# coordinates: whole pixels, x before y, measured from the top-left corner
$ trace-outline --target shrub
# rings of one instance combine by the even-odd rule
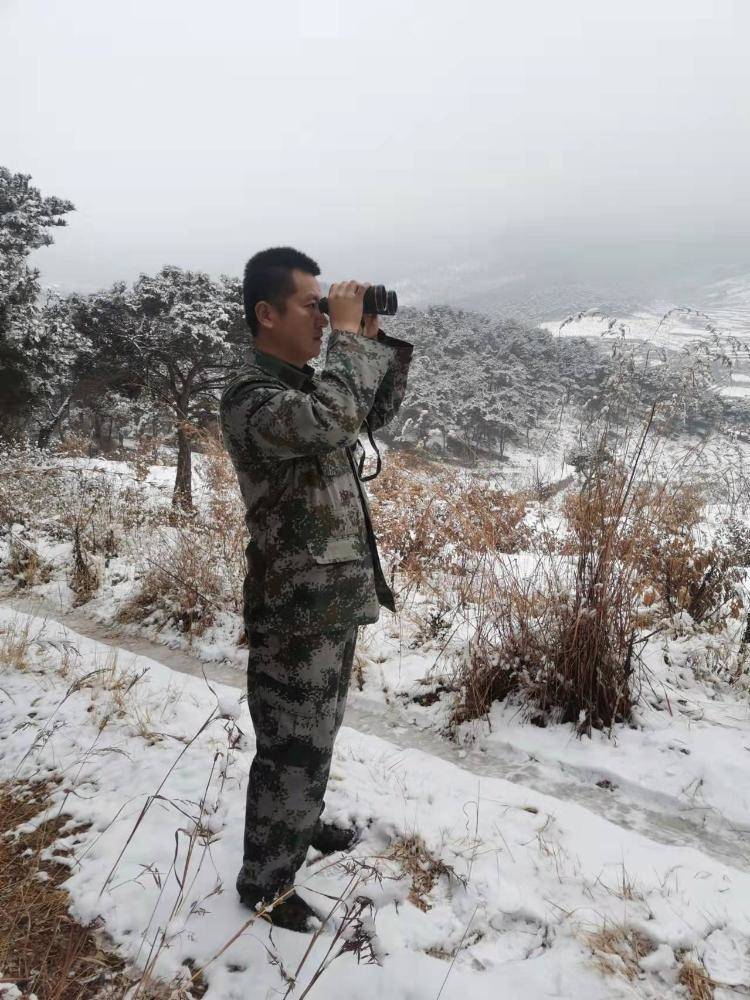
[[[140,572],[139,587],[136,593],[124,603],[118,615],[120,622],[141,622],[149,616],[159,619],[161,624],[176,624],[182,631],[199,635],[216,620],[217,611],[221,610],[223,596],[220,574],[212,545],[213,535],[205,530],[205,526],[192,522],[191,515],[182,515],[175,526],[156,531],[148,540],[139,554]]]
[[[581,732],[607,727],[629,718],[634,695],[639,597],[635,562],[623,558],[634,513],[635,492],[633,485],[640,455],[638,451],[629,471],[614,472],[609,464],[591,475],[563,506],[568,526],[567,544],[562,554],[543,553],[530,577],[524,578],[515,563],[488,563],[480,589],[483,595],[467,657],[458,670],[460,697],[454,711],[453,723],[486,715],[493,701],[519,695],[528,719],[543,725],[550,721],[575,723]]]
[[[744,608],[737,589],[744,575],[740,568],[746,555],[743,551],[743,540],[738,531],[725,530],[709,541],[700,526],[705,517],[705,500],[703,494],[690,484],[668,482],[644,484],[637,490],[635,509],[637,515],[625,540],[623,557],[633,562],[638,572],[642,593],[649,593],[651,602],[660,605],[656,610],[670,616],[685,612],[697,623],[707,628],[718,628],[729,618],[738,618]]]
[[[124,621],[141,621],[150,614],[163,623],[174,623],[184,632],[198,635],[215,622],[220,612],[242,613],[246,531],[244,521],[244,509],[230,461],[220,447],[209,443],[201,465],[202,490],[196,490],[196,508],[193,513],[169,509],[168,523],[151,521],[136,551],[140,572],[139,590],[122,607],[118,618]]]
[[[90,599],[98,588],[100,583],[100,577],[97,567],[85,554],[81,541],[81,529],[77,524],[74,529],[73,554],[73,566],[68,578],[70,588],[76,595],[75,605],[85,604]]]
[[[409,586],[426,586],[434,574],[465,574],[468,563],[485,552],[517,552],[528,544],[531,532],[525,522],[529,497],[524,493],[509,493],[485,482],[467,481],[460,472],[444,472],[445,469],[407,452],[390,454],[385,470],[373,485],[373,500],[378,537],[381,548],[390,560],[393,571],[400,574]]]
[[[23,540],[16,533],[11,533],[9,545],[9,557],[7,565],[7,572],[20,588],[30,588],[40,583],[48,582],[51,574],[51,567],[39,554],[35,548]]]
[[[714,631],[743,612],[741,589],[744,536],[720,534],[708,541],[699,530],[706,511],[702,492],[678,478],[659,480],[642,473],[647,428],[630,461],[607,459],[590,470],[581,487],[566,496],[561,507],[567,528],[561,544],[552,543],[541,555],[534,572],[524,580],[517,565],[488,562],[476,590],[482,595],[467,654],[456,673],[461,696],[454,710],[454,723],[486,715],[492,702],[518,696],[528,718],[544,725],[548,720],[576,723],[581,730],[606,727],[629,718],[636,691],[639,629],[652,626],[661,617],[686,613],[705,630]]]

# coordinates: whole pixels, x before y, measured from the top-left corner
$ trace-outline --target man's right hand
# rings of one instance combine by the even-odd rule
[[[359,333],[363,312],[363,299],[369,283],[362,283],[354,281],[332,284],[328,294],[328,311],[332,330],[337,329],[355,333]]]

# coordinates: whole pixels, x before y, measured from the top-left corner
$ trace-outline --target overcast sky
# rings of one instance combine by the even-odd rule
[[[238,274],[247,256],[264,246],[291,243],[317,258],[329,279],[393,280],[454,263],[501,258],[509,273],[549,254],[616,267],[618,259],[664,259],[690,245],[746,266],[750,225],[750,3],[745,0],[489,0],[210,0],[0,0],[1,81],[0,164],[32,176],[43,192],[70,198],[78,208],[52,248],[35,255],[45,281],[86,290],[168,264]]]

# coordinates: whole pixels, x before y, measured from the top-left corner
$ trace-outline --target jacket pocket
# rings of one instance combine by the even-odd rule
[[[319,564],[332,564],[358,560],[362,559],[362,543],[358,534],[332,536],[324,544],[316,544],[308,541],[308,549],[315,562]]]

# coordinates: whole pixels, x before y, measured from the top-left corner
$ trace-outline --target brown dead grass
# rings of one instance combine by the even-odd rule
[[[387,466],[371,487],[379,545],[390,558],[393,571],[399,573],[404,583],[413,586],[424,585],[434,572],[464,573],[468,558],[483,552],[517,552],[528,545],[531,535],[524,521],[530,497],[525,493],[510,493],[483,482],[467,481],[461,473],[438,468],[409,452],[391,452]]]
[[[94,564],[87,556],[81,542],[81,530],[76,524],[73,537],[73,564],[69,577],[69,584],[76,597],[75,603],[77,606],[85,603],[90,600],[98,588],[100,583],[99,575]]]
[[[625,925],[608,925],[597,931],[586,935],[587,942],[592,952],[596,966],[606,975],[621,975],[631,981],[637,978],[641,971],[639,964],[640,960],[655,950],[653,943],[634,929]]]
[[[706,625],[720,625],[728,618],[738,618],[743,607],[735,593],[743,575],[740,568],[744,558],[740,538],[725,531],[711,542],[701,537],[700,526],[705,517],[706,495],[698,487],[678,481],[642,483],[637,490],[635,508],[639,516],[634,519],[626,541],[625,557],[635,562],[644,591],[648,588],[662,604],[662,610],[669,614],[685,611],[697,622]]]
[[[9,559],[7,565],[7,572],[19,588],[30,588],[40,583],[48,582],[51,574],[51,568],[39,554],[35,548],[21,539],[11,536]]]
[[[634,645],[637,627],[637,569],[618,555],[632,503],[631,478],[594,477],[575,497],[574,516],[569,516],[571,555],[542,554],[532,575],[524,577],[513,563],[491,563],[483,567],[477,618],[467,657],[460,663],[455,682],[462,694],[454,710],[453,724],[487,715],[492,703],[518,692],[529,720],[545,726],[548,721],[576,724],[581,732],[606,728],[629,718],[634,694]]]
[[[743,605],[737,596],[737,585],[743,578],[741,567],[745,556],[739,537],[726,531],[710,542],[701,536],[700,526],[705,516],[706,496],[696,485],[668,480],[640,482],[634,489],[632,503],[617,539],[616,557],[637,569],[639,589],[643,603],[654,615],[687,612],[694,621],[707,627],[720,626],[729,618],[739,618]],[[601,517],[602,512],[597,509],[598,497],[586,490],[567,495],[563,508],[571,530],[563,546],[563,551],[572,554],[576,551],[578,534],[586,523]],[[611,481],[625,482],[630,470],[613,465],[607,474]]]
[[[445,876],[452,880],[462,881],[453,868],[431,854],[420,836],[411,836],[394,841],[385,859],[396,863],[411,881],[409,900],[418,908],[424,912],[432,908],[427,898],[440,877]]]
[[[67,865],[44,859],[44,851],[55,843],[69,819],[64,814],[47,817],[30,827],[34,820],[49,808],[51,785],[16,783],[0,785],[0,966],[4,982],[16,984],[25,998],[34,994],[41,1000],[118,1000],[139,980],[107,946],[97,925],[82,925],[69,916],[69,896],[62,886],[70,874]],[[152,982],[144,987],[139,995],[145,1000],[185,1000],[203,995],[204,986],[193,984],[192,992]],[[76,832],[66,828],[66,837]]]
[[[5,668],[21,671],[28,669],[28,656],[29,648],[33,640],[28,618],[22,628],[13,621],[7,625],[0,628],[0,669]]]
[[[91,440],[82,435],[72,432],[68,432],[63,439],[56,441],[54,445],[54,450],[55,454],[63,457],[87,457],[92,455],[93,451],[93,444]]]
[[[246,565],[245,560],[246,530],[244,520],[245,513],[231,462],[218,443],[208,435],[202,437],[205,489],[194,511],[185,512],[170,508],[167,523],[151,522],[151,530],[136,554],[141,572],[137,591],[121,608],[118,619],[125,622],[140,622],[153,615],[162,624],[173,624],[188,635],[200,635],[216,621],[218,615],[224,610],[239,614],[242,608],[242,591]]]
[[[704,967],[691,959],[684,958],[679,971],[678,982],[686,989],[689,1000],[713,1000],[715,983],[708,975]]]
[[[100,949],[94,937],[95,928],[81,926],[68,916],[68,895],[60,887],[70,873],[65,865],[42,860],[42,852],[55,841],[67,819],[64,815],[44,821],[31,832],[13,836],[11,831],[31,820],[45,809],[45,788],[41,786],[35,788],[18,784],[0,789],[0,921],[0,963],[5,979],[17,984],[23,992],[57,1000],[82,1000],[95,996],[114,982],[124,969],[120,962]]]
[[[481,566],[473,587],[479,594],[476,624],[467,654],[459,664],[455,683],[461,692],[452,723],[487,716],[491,704],[518,693],[528,719],[544,726],[548,721],[574,723],[581,733],[629,720],[640,679],[639,638],[662,620],[684,612],[705,631],[715,631],[743,614],[741,554],[719,535],[711,541],[701,536],[700,526],[705,516],[705,498],[699,490],[678,480],[656,480],[651,474],[645,448],[648,426],[631,456],[592,468],[584,483],[565,497],[561,508],[567,526],[562,541],[545,550],[543,535],[536,537],[537,568],[525,578],[510,560]]]

